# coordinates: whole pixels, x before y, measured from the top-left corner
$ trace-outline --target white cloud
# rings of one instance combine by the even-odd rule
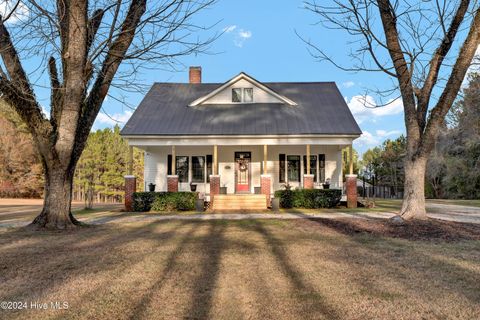
[[[226,33],[229,33],[235,30],[238,27],[235,25],[232,25],[225,27],[222,31]]]
[[[25,4],[21,2],[20,2],[17,7],[17,1],[7,0],[2,0],[0,3],[0,14],[2,18],[6,18],[9,14],[9,19],[5,22],[8,24],[13,24],[23,19],[27,18],[29,14],[29,10],[27,6],[25,6]],[[12,10],[16,10],[13,12],[12,14]]]
[[[362,135],[357,139],[354,142],[360,146],[374,146],[379,144],[380,143],[380,139],[376,136],[375,136],[368,131],[363,131]]]
[[[129,119],[132,116],[133,112],[129,110],[127,110],[123,113],[119,113],[108,115],[102,112],[99,113],[96,119],[96,122],[109,125],[121,124],[125,124]]]
[[[350,88],[354,86],[355,84],[355,82],[351,81],[345,81],[347,82],[343,82],[342,85],[345,88]]]
[[[386,137],[391,136],[398,135],[402,134],[402,131],[398,130],[393,130],[389,131],[383,130],[376,130],[376,135],[380,137]]]
[[[390,100],[384,105],[376,107],[378,105],[374,99],[374,98],[368,95],[364,96],[356,95],[358,96],[353,96],[350,100],[346,99],[348,105],[357,122],[361,123],[367,120],[374,122],[379,117],[394,115],[399,114],[403,112],[403,104],[401,99]]]
[[[238,31],[235,36],[234,41],[234,45],[241,48],[244,45],[245,41],[246,41],[252,37],[252,32],[248,30],[240,29],[238,29]]]
[[[363,131],[362,135],[357,139],[355,140],[355,144],[361,147],[371,147],[376,146],[380,144],[385,140],[390,137],[395,138],[403,133],[402,131],[398,130],[393,130],[389,131],[383,130],[376,130],[374,135],[368,131]]]

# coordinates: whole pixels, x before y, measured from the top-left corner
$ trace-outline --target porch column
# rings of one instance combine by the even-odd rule
[[[124,197],[125,211],[129,212],[133,211],[133,196],[136,191],[136,178],[133,174],[133,147],[129,146],[127,169],[127,175],[124,176],[125,182],[125,193]]]
[[[212,204],[214,200],[214,196],[220,194],[220,175],[218,175],[218,149],[217,145],[213,145],[213,154],[212,175],[210,175],[210,201]]]
[[[176,175],[176,149],[174,145],[172,147],[172,154],[171,171],[172,175],[167,175],[167,191],[170,192],[178,192],[178,175]]]
[[[263,167],[263,174],[266,175],[268,174],[267,165],[268,153],[268,149],[267,145],[264,145],[264,149],[263,154],[264,152]]]
[[[310,144],[306,144],[306,171],[307,173],[303,175],[303,185],[304,189],[313,189],[314,185],[314,176],[311,172],[310,155],[311,155]]]
[[[263,153],[264,157],[263,158],[263,173],[260,178],[261,186],[261,194],[263,194],[266,196],[267,206],[268,207],[270,206],[271,196],[271,177],[268,173],[267,163],[268,159],[268,146],[264,144]]]
[[[356,208],[357,206],[357,175],[353,174],[353,150],[352,143],[349,147],[349,173],[346,177],[346,183],[347,203],[347,207],[350,208]]]

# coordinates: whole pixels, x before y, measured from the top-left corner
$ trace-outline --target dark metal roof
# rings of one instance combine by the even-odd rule
[[[199,84],[155,83],[145,97],[121,131],[121,135],[291,135],[324,134],[341,135],[345,134],[360,135],[361,131],[334,82],[325,82],[305,83],[293,82],[291,83],[262,83],[278,93],[294,101],[299,105],[293,106],[277,103],[268,103],[205,105],[193,107],[187,106],[193,101],[209,93],[223,84]]]

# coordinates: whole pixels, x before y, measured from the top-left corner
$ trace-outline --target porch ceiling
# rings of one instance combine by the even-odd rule
[[[322,136],[229,136],[177,136],[124,136],[128,141],[129,145],[134,146],[192,146],[229,145],[290,145],[342,145],[344,146],[351,145],[354,139],[358,138],[358,135],[341,135],[335,136],[326,135]]]

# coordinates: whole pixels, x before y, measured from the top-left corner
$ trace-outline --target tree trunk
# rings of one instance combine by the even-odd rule
[[[420,157],[416,157],[412,159],[412,157],[408,157],[405,162],[404,196],[400,213],[400,215],[404,220],[419,219],[427,219],[425,207],[425,195],[424,190],[425,178],[425,174],[427,159],[426,155]]]
[[[71,229],[82,224],[74,218],[71,212],[72,189],[73,183],[74,169],[65,169],[57,165],[53,165],[45,169],[45,190],[44,205],[42,211],[34,220],[30,226],[36,229]]]

